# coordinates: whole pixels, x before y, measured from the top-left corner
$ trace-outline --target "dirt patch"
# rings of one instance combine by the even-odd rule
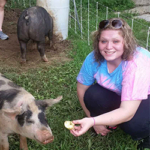
[[[7,40],[0,40],[0,67],[9,67],[19,69],[27,70],[32,68],[36,68],[46,66],[53,65],[57,63],[62,63],[70,60],[66,55],[66,51],[69,51],[70,46],[70,42],[66,40],[62,41],[58,41],[56,37],[54,35],[55,40],[53,41],[55,41],[52,47],[50,47],[49,41],[46,42],[45,47],[45,52],[47,57],[49,61],[47,62],[42,62],[40,55],[37,49],[33,49],[31,45],[31,41],[28,45],[27,53],[26,55],[27,63],[23,65],[20,63],[21,59],[20,45],[19,44],[17,37],[17,22],[22,10],[16,9],[12,9],[14,10],[5,10],[5,14],[3,26],[3,32],[7,34],[9,37],[9,39]]]

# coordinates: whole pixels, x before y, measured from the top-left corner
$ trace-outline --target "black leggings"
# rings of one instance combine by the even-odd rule
[[[100,115],[118,108],[120,107],[121,100],[121,96],[117,95],[116,93],[109,90],[100,86],[99,84],[95,84],[91,86],[90,86],[85,93],[84,97],[84,101],[85,105],[90,112],[90,113],[92,117]],[[150,95],[149,95],[147,100],[142,100],[142,101],[137,111],[134,116],[130,121],[120,124],[119,127],[128,134],[135,140],[139,140],[144,138],[150,135]]]

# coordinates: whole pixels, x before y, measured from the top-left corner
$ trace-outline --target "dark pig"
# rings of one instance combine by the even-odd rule
[[[45,117],[44,112],[46,108],[53,105],[54,104],[59,102],[62,98],[62,96],[57,97],[56,99],[40,100],[35,100],[35,98],[28,92],[23,88],[18,86],[11,81],[0,74],[0,150],[9,150],[8,135],[12,133],[16,133],[20,135],[20,149],[27,150],[28,150],[27,144],[26,137],[32,139],[33,139],[42,144],[45,144],[50,143],[53,141],[54,137]]]
[[[49,13],[42,7],[37,6],[35,7],[31,7],[24,10],[20,16],[17,25],[17,32],[19,43],[20,43],[21,53],[22,62],[26,62],[26,54],[27,44],[30,39],[37,43],[37,48],[43,61],[45,62],[49,61],[48,60],[45,54],[45,38],[48,37],[50,41],[52,41],[53,35],[53,20]]]

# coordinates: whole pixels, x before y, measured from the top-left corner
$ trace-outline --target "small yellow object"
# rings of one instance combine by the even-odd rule
[[[72,130],[74,127],[74,123],[71,121],[66,121],[65,120],[64,125],[67,129]]]

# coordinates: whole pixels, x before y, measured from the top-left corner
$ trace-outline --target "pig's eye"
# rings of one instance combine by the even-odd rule
[[[32,124],[34,124],[34,121],[32,120],[28,120],[27,123]]]

